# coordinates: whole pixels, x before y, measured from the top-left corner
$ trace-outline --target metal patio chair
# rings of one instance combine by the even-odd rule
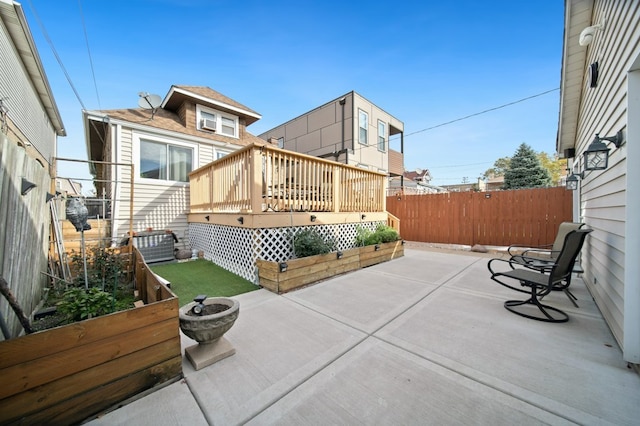
[[[549,272],[555,262],[564,242],[565,237],[570,232],[581,228],[586,224],[573,222],[564,222],[559,225],[557,234],[553,244],[530,248],[519,245],[512,245],[507,248],[510,258],[510,264],[514,269],[514,266],[521,266],[541,272]],[[552,290],[563,291],[575,307],[579,307],[577,303],[577,299],[569,289],[572,275],[569,275],[566,280],[555,286]],[[573,272],[578,274],[584,272],[578,262],[574,261]],[[526,248],[522,251],[518,250],[522,248]]]
[[[491,279],[506,287],[519,292],[531,294],[527,300],[509,300],[504,303],[505,308],[515,314],[532,319],[549,322],[567,322],[569,317],[564,311],[551,306],[542,304],[541,299],[550,293],[557,286],[561,286],[565,283],[570,281],[570,276],[573,272],[573,266],[576,258],[580,252],[585,239],[592,229],[581,228],[567,233],[563,244],[555,261],[549,268],[544,271],[523,267],[514,267],[510,260],[494,258],[489,261],[487,266],[491,274]],[[504,262],[514,269],[504,272],[496,272],[495,265],[499,262]],[[534,305],[544,316],[536,315],[526,312],[526,308],[518,308],[527,305]]]

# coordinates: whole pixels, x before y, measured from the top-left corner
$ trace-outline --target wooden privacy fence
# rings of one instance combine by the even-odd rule
[[[484,192],[471,192],[393,196],[387,197],[387,210],[400,220],[402,238],[411,241],[467,245],[475,244],[505,246],[512,244],[535,246],[553,243],[560,223],[566,221],[572,221],[572,191],[568,191],[563,187]]]

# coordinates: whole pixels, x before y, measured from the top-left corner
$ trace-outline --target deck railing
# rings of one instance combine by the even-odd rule
[[[270,146],[251,145],[204,166],[190,173],[190,208],[192,213],[203,212],[235,212],[256,213],[276,211],[347,212],[385,212],[385,198],[386,175]]]

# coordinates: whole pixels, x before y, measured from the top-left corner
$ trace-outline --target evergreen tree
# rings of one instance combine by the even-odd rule
[[[511,189],[534,188],[541,187],[547,187],[551,185],[551,178],[548,170],[542,166],[538,157],[535,152],[529,145],[522,143],[511,159],[509,167],[505,172],[504,177],[504,189]]]

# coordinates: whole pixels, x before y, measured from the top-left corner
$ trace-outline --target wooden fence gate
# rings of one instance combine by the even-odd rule
[[[507,246],[511,244],[519,244],[532,247],[553,243],[560,223],[566,221],[572,221],[572,191],[568,191],[563,187],[483,192],[469,192],[434,194],[393,196],[387,197],[387,211],[399,218],[402,238],[409,241],[450,244],[471,245],[480,244],[484,245]]]

